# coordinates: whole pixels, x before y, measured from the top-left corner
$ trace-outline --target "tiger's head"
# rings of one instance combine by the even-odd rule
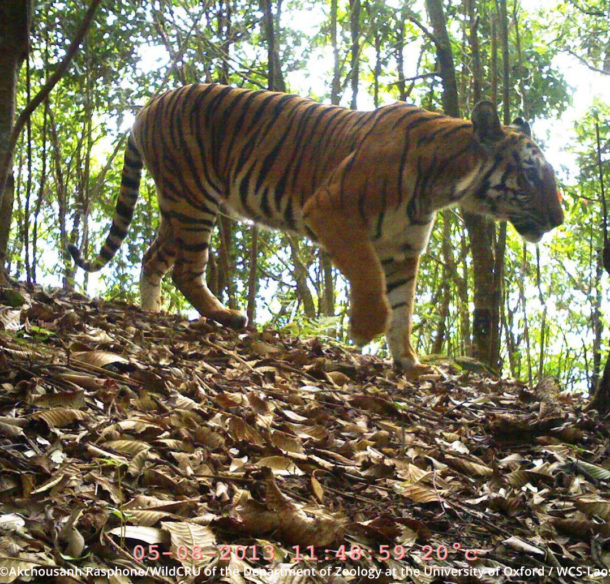
[[[463,207],[468,211],[491,216],[497,219],[510,221],[525,241],[538,242],[546,232],[563,223],[563,212],[553,169],[531,137],[529,125],[519,117],[509,126],[501,126],[495,107],[491,102],[483,101],[477,104],[472,113],[473,136],[484,161],[479,170],[475,188],[464,199]]]

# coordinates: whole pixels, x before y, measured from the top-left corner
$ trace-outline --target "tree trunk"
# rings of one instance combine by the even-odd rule
[[[319,253],[319,259],[322,276],[322,282],[323,288],[321,296],[321,300],[320,313],[325,316],[333,316],[335,311],[335,305],[334,293],[335,285],[332,262],[328,253],[320,248]]]
[[[500,234],[496,245],[496,227],[492,220],[474,214],[464,213],[464,220],[471,244],[473,263],[474,303],[471,354],[478,360],[497,370],[501,370],[500,357],[500,331],[501,323],[500,314],[502,295],[502,279],[504,260],[504,252],[506,235],[505,226],[500,228]],[[482,97],[482,71],[479,48],[474,0],[468,0],[467,9],[469,20],[469,33],[468,40],[472,61],[473,80],[472,84],[473,102],[478,102]],[[496,58],[492,56],[492,64]],[[496,83],[492,78],[492,85]]]
[[[263,11],[263,16],[264,32],[266,39],[268,59],[268,87],[270,90],[284,92],[286,91],[285,81],[282,73],[280,59],[276,41],[276,34],[275,30],[277,26],[276,17],[273,13],[272,4],[272,0],[261,0],[261,7]],[[281,0],[277,0],[277,16],[281,11]]]
[[[276,31],[279,25],[282,0],[276,0],[276,14],[273,13],[273,0],[260,0],[260,5],[263,12],[263,33],[265,37],[267,48],[267,85],[269,90],[283,92],[287,90],[281,67],[281,61],[277,44]],[[257,225],[253,225],[250,229],[251,237],[251,245],[249,259],[249,268],[247,302],[247,317],[252,324],[255,320],[256,308],[256,298],[258,287],[258,239],[259,233]]]
[[[59,242],[61,250],[66,250],[68,243],[75,243],[68,241],[67,218],[67,200],[68,198],[65,174],[71,172],[67,164],[63,158],[53,108],[49,103],[48,110],[49,135],[51,147],[50,149],[53,158],[51,162],[52,166],[51,171],[54,177],[55,191],[58,207],[57,226],[59,230]],[[64,290],[73,290],[74,286],[74,264],[64,252],[63,257],[63,271],[62,286]],[[81,246],[86,250],[87,238],[87,233],[85,232]],[[76,216],[84,211],[82,205],[77,207]]]
[[[221,42],[220,48],[222,52],[227,58],[221,60],[220,70],[217,75],[217,81],[224,84],[229,84],[230,80],[230,63],[229,58],[231,50],[232,40],[232,16],[233,12],[232,7],[231,0],[227,0],[224,2],[221,0],[218,4],[218,10],[216,18],[217,34]],[[223,13],[222,7],[225,8]]]
[[[225,291],[228,305],[232,310],[236,308],[234,285],[232,277],[233,259],[233,220],[225,215],[222,208],[216,222],[219,234],[219,242],[216,256],[210,253],[210,258],[213,263],[208,263],[208,278],[212,280],[212,290],[220,299]],[[232,11],[230,1],[224,2],[220,1],[218,5],[218,10],[216,16],[216,32],[221,43],[223,53],[229,56],[231,51],[231,43],[230,34],[232,23],[231,19]],[[228,59],[223,59],[220,71],[217,74],[219,83],[230,84],[230,70]]]
[[[12,150],[10,140],[15,114],[17,83],[20,67],[27,55],[32,8],[31,3],[23,0],[4,0],[0,5],[0,169],[6,166],[5,176],[0,176],[0,208],[2,212],[0,216],[0,258],[0,282],[7,278],[4,268],[11,221],[14,183],[8,184],[8,178],[11,173],[8,159],[12,158]],[[5,198],[5,189],[8,193]]]
[[[29,33],[31,22],[32,5],[31,0],[5,0],[0,6],[0,157],[0,199],[2,198],[6,183],[11,170],[13,153],[22,130],[37,107],[47,99],[50,93],[65,73],[78,50],[91,24],[97,8],[102,0],[92,0],[86,12],[79,28],[60,62],[53,68],[53,72],[39,91],[27,104],[13,125],[17,77],[20,65],[27,54]],[[3,217],[0,220],[10,222],[12,213]],[[0,267],[0,271],[4,273],[4,267]],[[4,276],[0,273],[0,279]]]
[[[472,323],[472,342],[471,353],[474,358],[492,367],[497,365],[491,361],[494,350],[492,344],[493,333],[492,326],[492,319],[494,303],[494,281],[493,274],[495,262],[493,253],[495,225],[489,219],[470,213],[463,213],[464,219],[471,245],[474,288],[474,307]]]
[[[443,217],[442,251],[443,263],[440,288],[441,294],[440,308],[438,310],[438,323],[434,339],[431,350],[432,354],[440,354],[447,335],[447,322],[449,313],[450,301],[450,290],[451,270],[456,268],[450,244],[451,234],[450,215],[446,212]]]
[[[320,248],[318,255],[319,267],[322,277],[322,290],[319,309],[320,314],[327,316],[333,316],[335,311],[335,280],[332,263],[329,254],[324,250]],[[331,42],[333,53],[333,75],[331,85],[331,104],[335,105],[339,105],[341,88],[340,69],[340,60],[337,34],[338,22],[338,5],[337,0],[331,0],[331,21],[330,25],[331,29]]]
[[[33,283],[32,270],[32,259],[30,256],[30,230],[31,220],[30,213],[31,197],[33,185],[32,148],[31,122],[28,118],[26,125],[26,138],[27,176],[25,190],[24,219],[24,229],[23,242],[25,254],[26,281],[29,285]],[[30,101],[30,70],[29,63],[26,63],[26,70],[27,100]]]
[[[220,243],[218,251],[219,260],[218,265],[218,285],[219,291],[225,291],[227,295],[227,304],[229,308],[236,309],[237,305],[235,291],[235,283],[232,276],[234,272],[234,264],[232,238],[234,224],[231,218],[221,213],[218,223],[220,239]]]
[[[526,275],[529,273],[527,261],[527,250],[524,242],[522,245],[522,277],[517,279],[519,290],[520,301],[523,317],[523,335],[525,342],[527,371],[529,384],[532,385],[533,381],[533,372],[531,352],[531,344],[527,306],[527,302],[525,290]]]
[[[259,233],[258,228],[255,224],[251,229],[251,235],[252,239],[250,248],[249,261],[249,266],[247,302],[247,309],[246,313],[248,318],[249,323],[253,324],[255,322],[256,314],[256,300],[258,289],[258,237]]]
[[[32,255],[35,260],[33,265],[34,269],[33,274],[34,281],[36,281],[36,271],[37,263],[36,261],[38,249],[39,218],[45,196],[46,183],[47,177],[47,135],[48,103],[48,99],[45,103],[43,115],[43,121],[41,133],[42,146],[40,154],[41,160],[41,168],[38,193],[34,214],[34,223],[32,233]]]
[[[461,353],[465,354],[470,347],[471,343],[471,333],[469,307],[470,303],[468,284],[468,277],[469,269],[467,259],[469,248],[465,237],[463,237],[460,243],[460,260],[459,264],[461,272],[457,270],[456,264],[456,283],[458,302],[458,310],[460,317],[461,328],[460,341]]]
[[[444,112],[449,115],[455,117],[459,117],[459,104],[456,75],[450,40],[447,30],[445,17],[442,4],[440,0],[426,0],[426,7],[429,19],[433,30],[438,64],[443,87],[442,100]]]
[[[10,219],[12,214],[14,195],[14,178],[12,173],[7,179],[4,193],[0,205],[0,284],[5,283],[7,278],[6,272],[3,270],[7,264],[8,256],[8,245],[11,223]]]
[[[610,413],[610,354],[609,352],[605,365],[601,380],[597,387],[595,394],[585,409],[595,409],[604,416]]]
[[[397,36],[395,46],[395,56],[397,64],[397,74],[398,76],[397,85],[399,93],[399,101],[406,101],[407,94],[405,74],[404,49],[406,44],[405,33],[405,23],[406,19],[405,15],[406,11],[404,6],[398,13],[399,15],[399,20],[397,30]]]
[[[307,282],[308,276],[308,267],[303,261],[300,255],[299,248],[299,239],[294,234],[287,234],[287,238],[290,246],[293,269],[292,275],[296,283],[296,287],[297,295],[303,305],[305,316],[309,318],[316,318],[316,313],[315,304]]]
[[[360,49],[359,51],[360,35],[360,11],[361,5],[360,0],[350,0],[350,20],[351,46],[351,89],[352,93],[351,104],[351,109],[357,109],[357,104],[359,79]]]
[[[338,21],[338,4],[337,0],[331,0],[331,42],[333,53],[333,73],[331,89],[331,103],[334,105],[338,105],[340,100],[341,84],[340,75],[340,60],[337,33]]]
[[[456,75],[450,40],[447,30],[444,12],[440,0],[426,0],[426,8],[433,31],[437,57],[443,89],[442,98],[443,108],[446,114],[455,117],[459,117],[459,102]],[[434,352],[440,352],[445,334],[445,327],[444,322],[449,311],[449,286],[444,286],[440,317],[441,321],[434,344]],[[444,221],[443,238],[450,238],[449,219],[448,214],[445,212]],[[445,258],[445,264],[454,264],[453,258],[448,259],[448,255],[452,253],[450,248],[445,244],[443,248],[443,254]],[[447,281],[447,273],[444,269],[444,281]]]
[[[599,127],[599,123],[596,123],[596,142],[597,166],[599,174],[599,191],[601,200],[604,244],[603,249],[600,255],[604,269],[610,275],[610,239],[608,231],[608,212],[605,192],[604,175],[602,161],[602,150]],[[602,378],[598,385],[594,397],[588,405],[588,408],[597,409],[602,415],[606,415],[610,413],[610,353],[606,361]]]

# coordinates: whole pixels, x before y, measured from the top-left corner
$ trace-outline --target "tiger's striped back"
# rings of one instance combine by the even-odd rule
[[[372,121],[373,113],[356,112],[333,106],[326,106],[301,97],[273,92],[238,89],[217,85],[193,85],[164,95],[154,100],[139,116],[133,132],[149,169],[157,181],[161,182],[171,168],[181,168],[181,182],[165,185],[168,196],[186,200],[194,206],[224,200],[235,213],[275,228],[303,231],[302,208],[320,184],[355,146]]]

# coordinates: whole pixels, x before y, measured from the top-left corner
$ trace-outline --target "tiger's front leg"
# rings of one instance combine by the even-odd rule
[[[378,334],[385,332],[389,314],[389,309],[385,295],[385,280],[381,264],[370,240],[366,225],[359,217],[346,213],[332,198],[333,190],[327,189],[320,196],[310,199],[304,208],[306,224],[330,255],[333,262],[341,271],[350,283],[350,334],[355,343],[361,346],[367,344]]]
[[[392,312],[387,333],[387,342],[396,368],[414,376],[431,371],[429,367],[421,364],[411,343],[412,323],[417,275],[419,264],[419,255],[398,262],[390,261],[384,262],[383,266],[386,278],[386,292]]]

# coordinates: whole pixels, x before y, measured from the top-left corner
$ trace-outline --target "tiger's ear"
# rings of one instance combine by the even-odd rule
[[[520,132],[527,136],[527,137],[531,138],[531,129],[529,123],[524,120],[520,116],[513,121],[511,125]]]
[[[504,135],[495,106],[489,101],[480,101],[475,106],[470,117],[473,123],[473,133],[476,140],[483,146],[490,146],[494,143],[502,139]]]

